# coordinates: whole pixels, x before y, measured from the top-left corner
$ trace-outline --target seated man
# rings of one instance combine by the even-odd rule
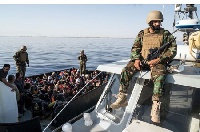
[[[127,92],[129,84],[129,82],[137,71],[140,71],[144,66],[149,68],[150,70],[151,68],[151,77],[154,83],[154,86],[152,99],[153,103],[151,113],[151,120],[156,123],[160,123],[160,106],[161,102],[160,99],[163,95],[163,88],[165,79],[166,69],[167,63],[173,59],[176,55],[177,51],[177,46],[173,36],[169,31],[164,29],[165,28],[161,28],[161,23],[163,20],[163,16],[161,12],[159,11],[151,11],[148,15],[147,19],[147,23],[150,27],[140,31],[136,38],[132,48],[131,59],[127,65],[122,71],[121,73],[120,86],[119,91],[118,98],[111,106],[112,109],[118,109],[118,108],[127,106],[128,104],[126,97],[127,97]],[[170,45],[163,50],[159,57],[150,61],[147,60],[147,57],[150,52],[149,49],[158,48],[167,43],[168,42],[170,42]]]

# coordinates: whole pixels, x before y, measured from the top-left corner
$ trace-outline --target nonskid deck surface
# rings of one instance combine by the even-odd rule
[[[156,125],[165,128],[174,132],[188,132],[190,123],[192,109],[191,104],[192,104],[193,88],[183,87],[184,86],[170,84],[165,88],[168,88],[167,93],[169,94],[165,94],[165,103],[167,104],[162,104],[167,106],[163,111],[163,113],[161,113],[161,123]],[[135,111],[134,115],[133,120],[139,120],[152,124],[150,115],[152,103],[151,100],[151,95],[149,95],[149,92],[153,89],[149,87],[145,87],[142,92],[142,95],[140,96],[140,100],[139,100],[137,109]]]
[[[179,86],[181,85],[167,84],[166,87],[169,90],[166,90],[165,98],[167,107],[165,107],[165,111],[162,115],[161,119],[161,123],[155,125],[166,129],[167,130],[175,132],[188,132],[189,126],[190,128],[190,122],[192,113],[192,107],[191,105],[193,96],[194,88]],[[135,110],[132,119],[132,123],[136,120],[138,120],[143,121],[147,123],[152,124],[150,115],[152,103],[151,99],[153,87],[152,88],[152,83],[149,83],[148,85],[143,88],[140,98],[138,101],[137,107]],[[88,131],[95,132],[103,132],[110,131],[110,126],[106,127],[109,129],[105,129],[105,127],[100,127],[104,124],[109,124],[107,123],[107,119],[103,120],[100,120],[97,116],[97,115],[94,110],[91,114],[91,117],[94,123],[93,125],[89,127],[84,125],[84,119],[82,118],[73,124],[72,123],[73,130],[74,132],[78,132],[82,130],[84,130],[84,132]],[[108,112],[104,109],[99,110],[98,112],[102,114],[110,120],[113,120],[114,123],[119,123],[125,109],[126,108],[121,108],[119,109],[111,111],[113,112]],[[112,125],[111,121],[109,125]]]

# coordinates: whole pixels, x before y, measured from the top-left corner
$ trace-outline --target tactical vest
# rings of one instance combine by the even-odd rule
[[[85,62],[86,62],[87,59],[85,58],[87,58],[86,55],[82,55],[84,56],[80,56],[80,61]]]
[[[27,53],[25,52],[20,52],[20,60],[21,62],[25,62],[26,61]]]
[[[142,45],[142,57],[145,59],[147,59],[147,57],[149,53],[149,49],[153,48],[157,48],[155,47],[159,48],[161,45],[163,41],[163,36],[164,30],[165,29],[161,28],[159,33],[150,33],[148,28],[144,30],[144,33]]]

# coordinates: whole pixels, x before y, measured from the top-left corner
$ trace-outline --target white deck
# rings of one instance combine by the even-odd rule
[[[147,123],[143,121],[138,120],[134,120],[127,128],[122,131],[123,132],[173,132],[169,130],[161,127],[159,127],[155,125]]]
[[[191,63],[186,63],[184,67],[184,71],[183,71],[179,73],[175,72],[171,74],[168,74],[166,78],[166,82],[175,84],[184,86],[188,86],[198,88],[200,88],[199,82],[200,78],[200,68],[194,67],[193,67]],[[125,60],[124,60],[111,63],[102,65],[99,65],[97,68],[97,70],[109,72],[119,74],[121,74],[122,69],[125,67],[129,60],[129,59]],[[143,71],[140,76],[141,77],[145,79],[150,79],[150,72],[148,71]],[[135,74],[135,77],[138,77],[140,73],[141,72],[139,72]]]

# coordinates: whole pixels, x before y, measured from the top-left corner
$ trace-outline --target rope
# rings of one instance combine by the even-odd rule
[[[45,132],[45,131],[52,123],[59,115],[66,107],[67,105],[68,107],[69,103],[71,103],[82,90],[91,82],[98,76],[102,73],[102,71],[94,77],[93,76],[92,80],[89,81],[84,87],[80,89],[74,97],[68,102],[67,103],[61,110],[51,121],[44,129],[43,132]]]
[[[170,34],[173,34],[179,30],[180,29],[177,29]]]

